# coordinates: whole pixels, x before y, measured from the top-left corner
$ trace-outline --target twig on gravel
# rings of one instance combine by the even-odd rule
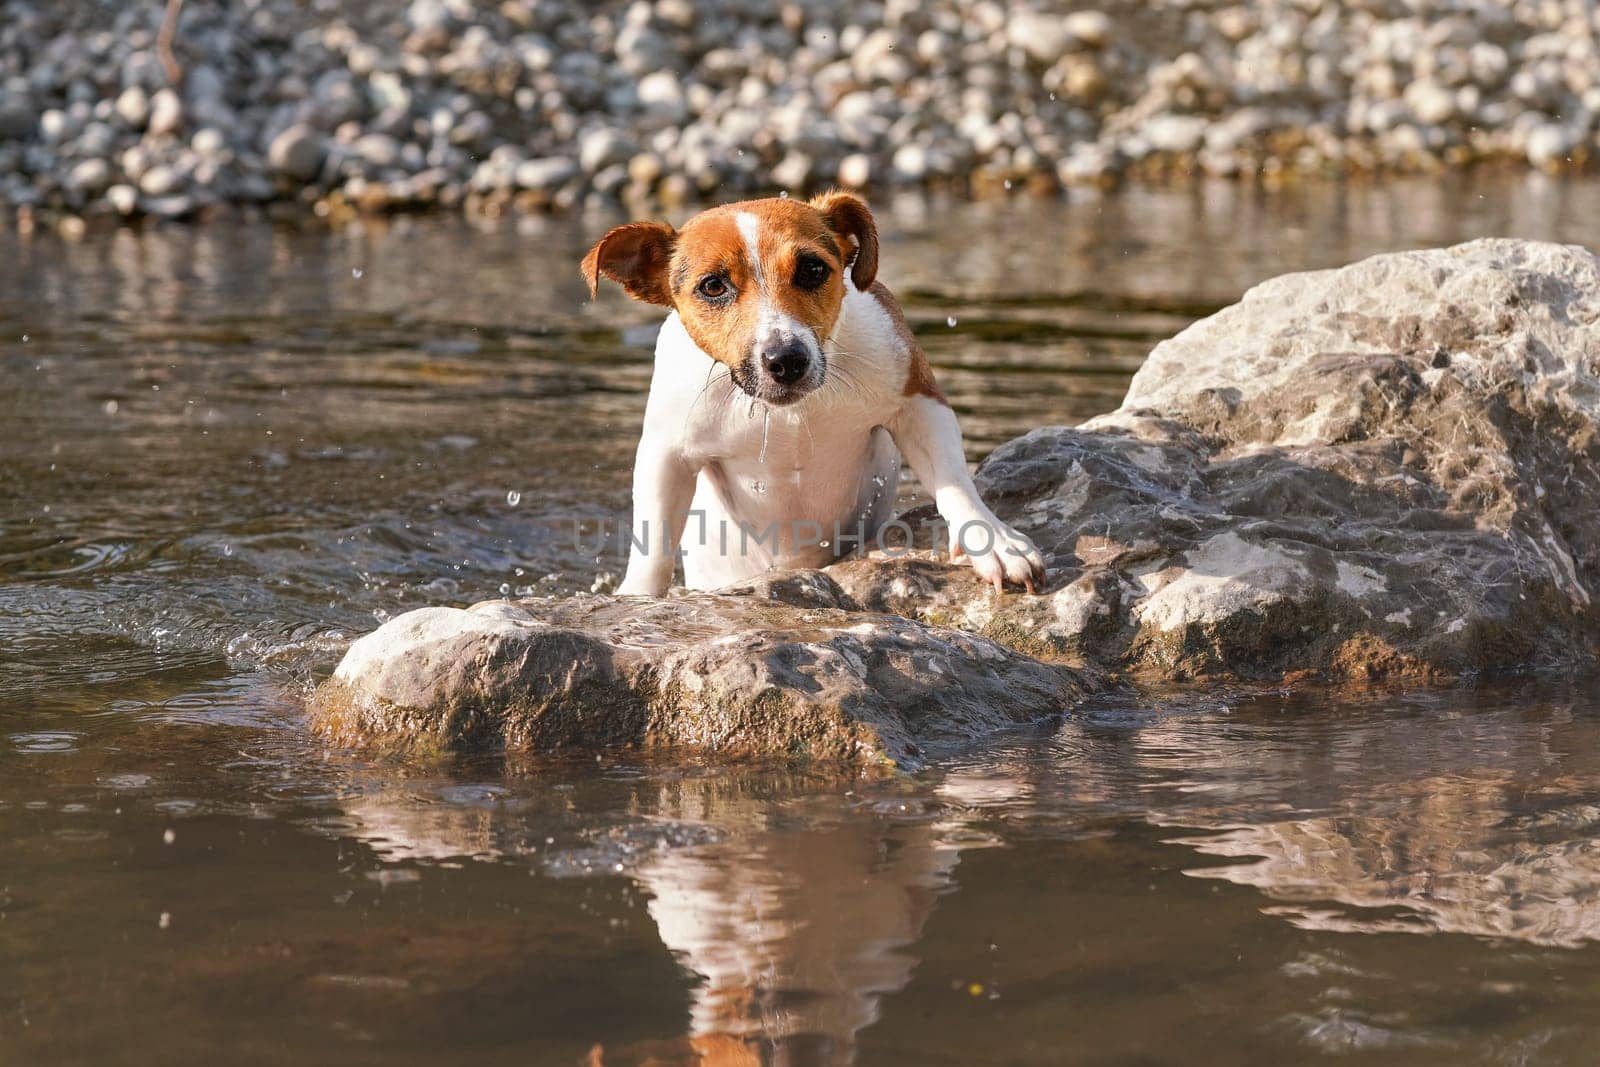
[[[183,72],[174,54],[172,47],[177,27],[177,23],[183,0],[167,0],[165,13],[156,43],[159,58],[169,81],[176,85],[181,81]]]

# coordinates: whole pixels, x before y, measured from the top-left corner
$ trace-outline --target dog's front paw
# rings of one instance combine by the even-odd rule
[[[1032,594],[1045,584],[1046,570],[1043,556],[1028,537],[996,521],[989,531],[993,536],[969,533],[965,536],[952,535],[952,556],[967,555],[978,574],[998,591],[1003,591],[1006,582],[1021,586]]]

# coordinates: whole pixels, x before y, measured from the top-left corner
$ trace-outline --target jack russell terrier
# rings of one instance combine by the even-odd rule
[[[998,591],[1009,581],[1032,591],[1046,579],[1043,557],[1029,539],[1002,523],[980,498],[966,465],[959,426],[895,300],[876,278],[879,249],[875,223],[864,202],[848,194],[832,191],[808,202],[779,198],[729,204],[696,215],[679,231],[661,223],[637,222],[610,230],[581,262],[592,297],[602,275],[619,283],[633,298],[672,309],[660,331],[633,483],[633,522],[629,564],[618,594],[660,596],[668,590],[681,549],[687,587],[712,590],[778,568],[821,566],[883,535],[894,505],[902,452],[947,524],[950,553],[965,556]]]

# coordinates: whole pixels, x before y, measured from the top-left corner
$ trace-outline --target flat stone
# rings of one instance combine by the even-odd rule
[[[1084,690],[1072,671],[1029,659],[984,638],[892,616],[847,610],[848,600],[826,576],[814,574],[749,587],[740,595],[692,594],[661,600],[583,596],[562,600],[490,601],[464,609],[437,607],[408,612],[356,642],[314,699],[314,724],[335,740],[413,750],[448,751],[477,749],[545,752],[606,749],[690,751],[722,757],[784,757],[860,766],[915,766],[930,752],[1065,711]]]

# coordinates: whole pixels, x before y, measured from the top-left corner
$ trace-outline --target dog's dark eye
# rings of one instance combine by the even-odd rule
[[[830,267],[821,259],[812,255],[802,255],[797,261],[794,277],[794,285],[805,290],[813,290],[821,286],[829,277]]]
[[[731,291],[727,281],[719,275],[711,274],[702,278],[696,287],[696,291],[702,298],[713,301],[721,300]]]

